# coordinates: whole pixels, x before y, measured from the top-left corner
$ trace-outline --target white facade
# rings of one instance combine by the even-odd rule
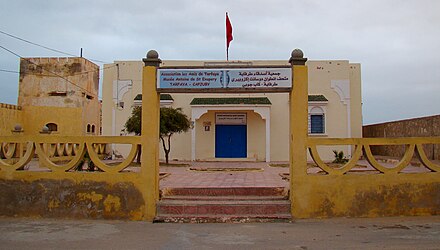
[[[193,129],[183,134],[179,134],[172,137],[170,159],[179,160],[199,160],[203,161],[218,160],[282,161],[288,161],[289,153],[288,147],[289,125],[289,93],[264,93],[240,94],[230,93],[226,94],[204,93],[173,93],[163,97],[160,104],[183,109],[184,113],[193,121]],[[330,61],[308,61],[309,79],[309,135],[313,136],[346,138],[351,137],[362,137],[361,85],[360,70],[360,65],[350,63],[344,60]],[[118,61],[113,64],[105,65],[103,88],[103,135],[126,135],[123,130],[123,126],[130,115],[132,107],[140,103],[134,99],[141,93],[143,61]],[[216,122],[216,117],[220,114],[241,114],[246,116],[246,124],[241,124],[243,132],[228,132],[231,128]],[[229,157],[219,157],[219,155],[228,155],[232,152],[222,150],[221,142],[228,133],[232,133],[231,142],[242,135],[241,147],[246,146],[242,155]],[[241,61],[228,63],[233,65],[262,66],[280,66],[284,67],[289,65],[287,61]],[[212,65],[217,62],[189,61],[163,61],[162,66],[189,67],[203,67],[208,64]],[[351,155],[351,148],[347,146],[327,147],[319,148],[323,159],[328,160],[333,158],[332,150],[344,150],[346,155]],[[126,154],[129,150],[122,145],[115,145],[114,149],[117,154]]]

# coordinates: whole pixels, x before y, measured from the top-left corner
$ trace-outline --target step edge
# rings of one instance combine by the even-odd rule
[[[197,196],[168,196],[160,198],[160,201],[171,201],[175,200],[175,201],[196,200],[205,201],[215,200],[219,200],[219,201],[223,200],[227,201],[228,200],[256,200],[269,201],[284,200],[288,200],[288,196],[255,196],[251,197],[245,196],[201,196],[203,197]]]
[[[221,205],[229,205],[227,206],[236,205],[236,206],[243,205],[289,205],[291,204],[290,200],[162,200],[156,203],[160,206],[162,205],[181,206],[189,205],[192,206],[200,206]]]

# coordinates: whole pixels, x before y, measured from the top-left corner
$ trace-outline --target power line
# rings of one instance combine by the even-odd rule
[[[0,49],[1,48],[10,53],[20,58],[23,58],[21,56],[14,52],[0,45]]]
[[[75,73],[72,75],[78,75],[85,74],[93,72],[96,72],[92,70],[90,71],[88,71]],[[116,67],[116,64],[109,66],[100,68],[99,71],[100,71],[111,68]]]
[[[0,69],[0,72],[14,73],[19,74],[21,73],[18,71],[9,70],[5,69]],[[94,70],[90,70],[92,71],[79,72],[72,74],[75,75],[79,75],[91,73],[95,72]],[[48,75],[38,74],[28,73],[26,74],[32,75],[36,75],[48,77],[57,77],[59,76],[53,75]],[[100,71],[111,68],[116,67],[116,65],[111,65],[111,66],[100,68],[99,71]]]
[[[30,41],[16,36],[0,30],[0,33],[18,40],[34,45],[48,50],[66,55],[74,57],[78,57],[79,56],[69,53],[65,52],[55,49],[49,47],[36,43]],[[103,63],[110,63],[94,59],[88,58],[88,60]]]
[[[0,30],[0,34],[1,33],[8,36],[19,40],[30,44],[44,48],[48,50],[50,50],[59,53],[75,57],[77,56],[69,53],[54,49],[47,47],[43,45],[38,44],[27,40],[13,35]]]
[[[61,78],[75,86],[87,92],[93,96],[94,96],[99,98],[100,97],[92,93],[86,89],[76,84],[65,77],[58,74],[49,70],[48,70],[43,67],[42,68],[42,69],[60,78]],[[29,63],[37,66],[41,66],[37,64],[26,58],[21,57],[20,55],[0,45],[0,48],[3,49],[8,52],[20,58],[25,60]]]
[[[17,71],[16,71],[1,69],[0,70],[1,72],[14,73],[21,73]]]

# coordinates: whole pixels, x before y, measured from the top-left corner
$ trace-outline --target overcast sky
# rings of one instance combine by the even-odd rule
[[[233,0],[213,1],[191,0],[176,1],[104,0],[43,0],[39,1],[19,0],[0,0],[0,30],[36,43],[73,54],[79,54],[80,48],[84,48],[84,57],[107,62],[118,60],[141,60],[149,49],[157,49],[162,59],[209,60],[225,60],[225,11],[229,12],[234,37],[230,49],[230,60],[267,59],[288,59],[293,48],[301,48],[308,60],[328,59],[344,59],[362,64],[362,76],[363,115],[365,124],[439,114],[440,108],[440,1],[434,0],[395,0],[326,1],[322,0],[253,0],[245,1]],[[24,57],[64,56],[0,34],[0,45]],[[18,73],[0,72],[0,102],[16,104],[18,89]],[[19,71],[19,58],[0,48],[0,70]]]

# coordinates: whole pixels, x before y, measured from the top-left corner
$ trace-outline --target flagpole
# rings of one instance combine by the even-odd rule
[[[226,59],[228,62],[228,51],[229,47],[228,38],[228,14],[226,11]]]

